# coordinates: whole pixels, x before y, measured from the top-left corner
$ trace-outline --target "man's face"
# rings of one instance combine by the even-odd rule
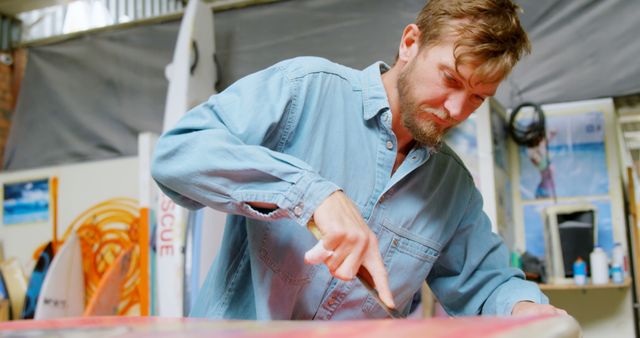
[[[409,61],[401,71],[397,83],[399,97],[400,111],[404,127],[408,129],[416,141],[429,146],[433,146],[439,143],[448,130],[467,119],[483,102],[488,97],[494,95],[500,82],[482,84],[482,80],[472,76],[475,67],[470,65],[460,65],[456,72],[453,50],[453,43],[445,41],[437,45],[422,49],[416,56]]]

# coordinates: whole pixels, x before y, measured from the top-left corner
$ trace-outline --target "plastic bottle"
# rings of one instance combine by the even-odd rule
[[[612,264],[612,269],[615,267],[620,267],[622,274],[623,280],[626,275],[627,270],[626,263],[626,256],[623,248],[621,243],[620,242],[616,242],[612,251],[612,259],[611,266]]]
[[[621,266],[612,266],[611,268],[611,272],[612,282],[618,284],[623,284],[624,282],[624,273]]]
[[[602,248],[596,246],[593,251],[590,255],[591,275],[593,285],[594,284],[608,284],[609,280],[608,262],[607,255]]]
[[[574,281],[576,285],[585,285],[587,280],[587,269],[586,262],[580,257],[579,256],[575,262],[574,261],[573,268],[573,275]]]

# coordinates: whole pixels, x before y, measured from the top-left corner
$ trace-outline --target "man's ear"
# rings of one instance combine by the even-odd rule
[[[418,54],[419,50],[419,43],[420,31],[416,24],[410,24],[405,27],[399,47],[399,51],[398,60],[405,62],[408,62],[412,59]]]

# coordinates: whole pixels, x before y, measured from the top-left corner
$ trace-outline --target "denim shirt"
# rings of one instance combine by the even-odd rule
[[[305,265],[303,254],[317,242],[305,226],[319,204],[338,188],[350,197],[379,241],[379,249],[388,272],[390,287],[399,310],[407,315],[424,280],[450,315],[509,315],[514,304],[522,299],[544,304],[548,301],[535,284],[524,280],[522,271],[508,267],[508,251],[499,237],[492,233],[489,220],[482,210],[482,199],[463,163],[447,145],[432,150],[425,146],[415,146],[392,175],[398,142],[391,128],[391,112],[381,76],[384,63],[376,63],[362,71],[348,68],[320,58],[302,57],[284,61],[242,79],[187,113],[173,129],[162,135],[157,144],[151,173],[164,192],[182,206],[192,209],[208,206],[228,213],[222,246],[203,285],[191,315],[196,317],[250,319],[332,319],[385,318],[386,314],[358,281],[344,281],[333,279],[325,265]],[[278,210],[256,210],[245,202],[264,202],[277,204]]]

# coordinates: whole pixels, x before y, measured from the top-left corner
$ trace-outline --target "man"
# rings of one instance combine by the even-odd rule
[[[178,203],[189,208],[212,207],[229,213],[221,249],[203,287],[191,315],[214,318],[273,319],[333,319],[386,318],[386,314],[354,277],[361,266],[369,271],[383,301],[406,315],[411,309],[425,279],[450,315],[565,313],[551,306],[535,284],[523,280],[522,272],[508,267],[508,252],[501,240],[491,232],[480,195],[461,161],[441,140],[445,132],[464,120],[492,94],[530,44],[518,21],[517,7],[508,0],[432,0],[423,8],[415,24],[408,25],[403,32],[396,63],[391,68],[379,62],[360,72],[317,58],[299,58],[285,61],[242,79],[187,114],[173,129],[161,137],[157,145],[152,174],[164,192]],[[305,264],[304,254],[318,243],[305,226],[312,218],[322,234],[321,256],[307,255],[307,261],[323,261],[321,265]]]

